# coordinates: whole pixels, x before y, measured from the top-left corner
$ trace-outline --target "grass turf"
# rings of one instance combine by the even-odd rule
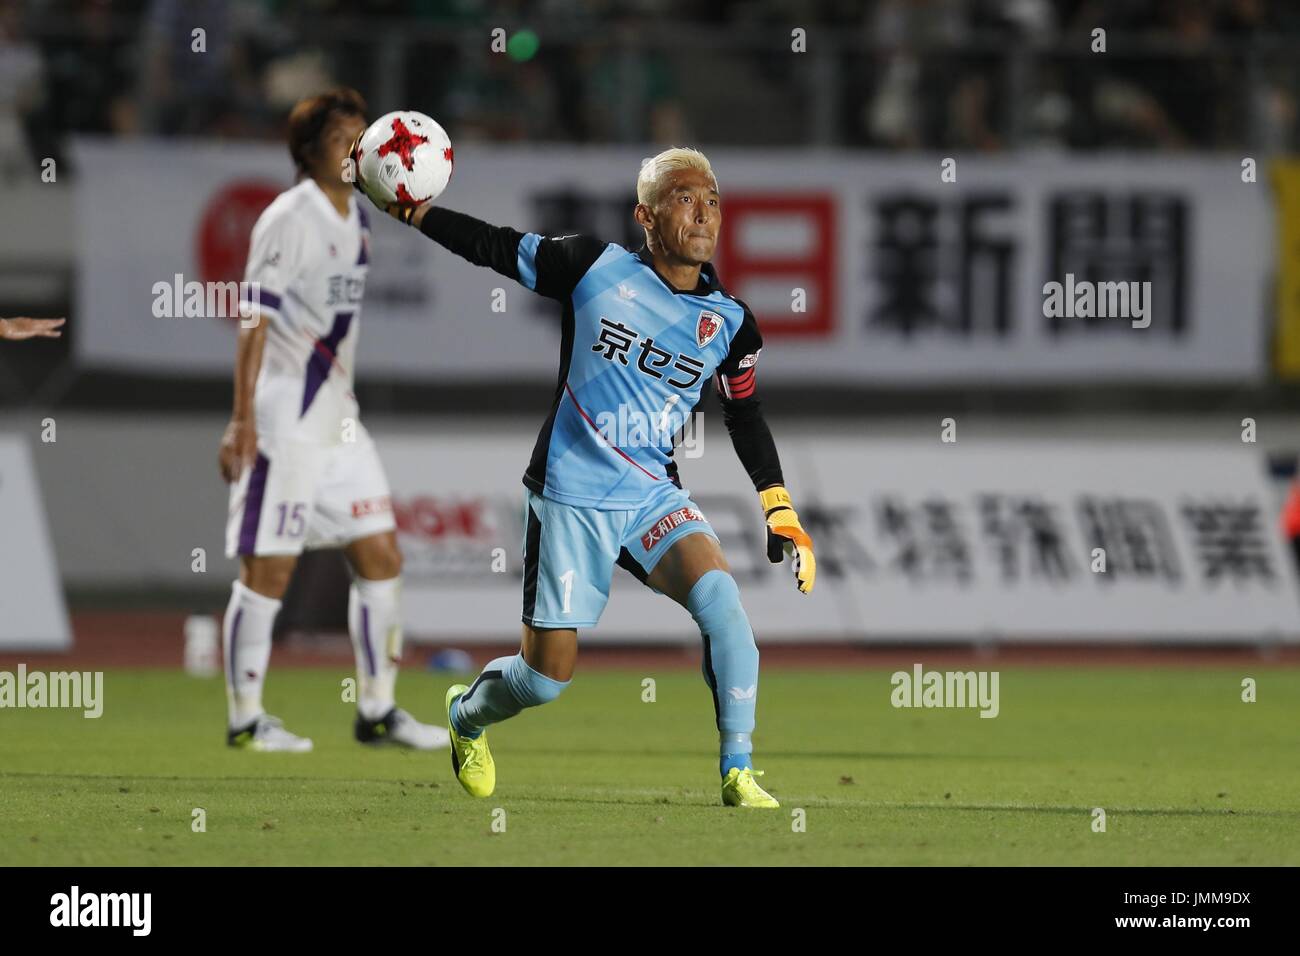
[[[1001,715],[981,720],[976,711],[893,709],[888,671],[813,672],[769,671],[763,675],[756,763],[783,807],[778,811],[736,811],[719,805],[712,705],[698,673],[583,672],[561,700],[489,731],[498,769],[498,791],[486,801],[468,798],[451,775],[448,756],[364,748],[351,740],[352,705],[341,701],[342,671],[272,669],[266,703],[292,730],[315,738],[310,755],[264,755],[224,747],[222,684],[164,671],[108,671],[104,680],[104,714],[96,720],[63,710],[0,710],[0,863],[69,865],[850,864],[1173,865],[1300,864],[1300,670],[1001,670]],[[418,717],[438,720],[448,677],[408,671],[400,679],[400,698]],[[1259,680],[1258,703],[1240,701],[1243,676]],[[656,678],[656,702],[642,702],[642,681]],[[206,810],[206,832],[192,832],[193,809]],[[1106,810],[1106,833],[1093,832],[1094,807]],[[796,833],[796,809],[804,810],[805,830]]]

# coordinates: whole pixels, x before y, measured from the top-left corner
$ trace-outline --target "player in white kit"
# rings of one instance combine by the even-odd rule
[[[262,689],[270,657],[273,623],[298,557],[304,549],[342,546],[354,573],[349,602],[349,627],[359,673],[355,738],[364,743],[393,742],[425,750],[448,746],[446,730],[419,722],[395,705],[394,688],[403,643],[399,600],[401,563],[387,480],[373,443],[362,424],[352,387],[359,319],[369,254],[369,224],[352,185],[343,175],[349,146],[365,127],[365,103],[355,90],[338,90],[300,101],[289,116],[289,146],[301,179],[264,210],[253,229],[245,278],[254,321],[240,330],[236,361],[234,411],[221,443],[220,470],[232,487],[225,550],[242,564],[223,622],[229,744],[264,751],[309,751],[313,742],[290,732],[262,708]]]

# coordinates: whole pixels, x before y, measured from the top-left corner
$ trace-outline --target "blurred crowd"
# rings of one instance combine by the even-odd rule
[[[1300,0],[472,0],[0,0],[0,169],[33,165],[35,157],[58,156],[71,133],[277,138],[288,107],[301,96],[341,82],[361,89],[375,110],[417,107],[442,119],[458,140],[617,142],[700,141],[741,145],[841,145],[861,148],[995,150],[1026,146],[1073,148],[1295,148]],[[509,39],[505,54],[490,50],[487,31],[499,27]],[[808,54],[791,56],[793,27],[806,29]],[[1093,51],[1096,28],[1106,29],[1106,52]]]
[[[885,0],[872,4],[862,28],[883,54],[861,65],[851,82],[865,95],[845,101],[862,111],[847,124],[849,141],[865,145],[993,150],[1016,146],[1048,146],[1077,149],[1113,148],[1226,149],[1247,146],[1269,150],[1295,149],[1295,115],[1300,86],[1296,52],[1300,42],[1300,2],[1293,0]],[[1099,51],[1094,30],[1105,29],[1105,52]]]

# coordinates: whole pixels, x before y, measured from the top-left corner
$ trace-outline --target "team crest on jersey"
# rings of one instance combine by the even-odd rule
[[[702,349],[708,345],[716,336],[723,326],[723,318],[715,312],[705,310],[700,313],[697,326],[697,346]]]

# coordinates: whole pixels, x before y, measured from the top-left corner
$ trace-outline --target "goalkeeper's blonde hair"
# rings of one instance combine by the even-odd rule
[[[637,202],[654,209],[661,197],[665,178],[674,171],[685,169],[695,169],[707,174],[713,181],[717,189],[717,178],[707,157],[701,152],[693,148],[674,147],[664,151],[652,158],[643,161],[637,180]]]

